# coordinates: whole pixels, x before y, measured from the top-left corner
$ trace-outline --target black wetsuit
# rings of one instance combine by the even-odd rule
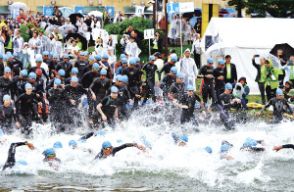
[[[198,123],[194,115],[196,101],[201,102],[201,101],[200,97],[195,94],[194,94],[191,96],[190,96],[187,94],[186,94],[181,98],[180,103],[181,104],[189,107],[187,108],[189,109],[182,109],[181,118],[181,124],[186,123],[192,121],[192,122],[194,125],[198,125]]]
[[[27,144],[27,142],[20,142],[16,143],[12,143],[10,146],[8,153],[8,157],[4,166],[3,167],[2,171],[3,171],[7,168],[12,168],[15,164],[16,160],[15,162],[16,147],[22,146]]]
[[[66,73],[65,77],[69,77],[70,75],[71,70],[73,66],[72,65],[70,62],[63,61],[59,63],[58,63],[56,67],[56,69],[57,71],[61,69],[64,69]]]
[[[0,128],[2,128],[5,133],[11,133],[12,131],[13,126],[12,124],[13,120],[15,123],[17,120],[16,109],[11,105],[7,107],[5,107],[4,105],[0,107]]]
[[[185,89],[185,84],[183,83],[179,83],[175,82],[170,86],[169,93],[172,93],[177,100],[179,100],[183,97]]]
[[[207,103],[208,98],[212,98],[212,103],[215,103],[216,101],[216,96],[214,83],[214,79],[213,74],[214,76],[214,70],[213,66],[204,65],[200,70],[199,74],[203,75],[203,81],[204,81],[202,85],[202,95],[204,103]],[[213,78],[208,78],[207,75],[211,75],[212,77]]]
[[[273,119],[272,123],[278,123],[282,121],[283,119],[283,113],[288,113],[293,114],[293,110],[292,109],[288,103],[286,99],[281,99],[273,98],[271,99],[270,99],[268,103],[265,105],[264,109],[269,108],[267,107],[273,106]]]
[[[79,77],[82,77],[88,70],[88,65],[89,65],[88,61],[84,61],[78,60],[75,65],[78,69],[79,71]]]
[[[146,72],[146,80],[147,90],[148,88],[147,92],[147,96],[151,96],[154,102],[156,100],[155,96],[155,92],[154,88],[155,84],[155,75],[157,70],[157,66],[155,64],[151,64],[149,63],[145,65],[144,65],[142,69]],[[147,100],[147,97],[146,99],[145,97],[143,102],[144,104]]]
[[[121,118],[127,118],[128,116],[128,111],[126,107],[128,106],[126,106],[128,102],[131,98],[131,96],[127,86],[122,86],[124,87],[118,87],[119,91],[117,102],[117,105],[119,109],[118,110],[120,119]]]
[[[124,144],[118,147],[114,147],[112,150],[112,151],[111,155],[114,156],[115,156],[116,153],[124,149],[129,147],[133,147],[137,145],[136,143],[127,143],[125,144]],[[108,157],[103,155],[103,150],[102,150],[96,155],[95,159],[104,159]]]
[[[160,87],[163,91],[164,95],[166,96],[171,86],[175,81],[176,83],[176,76],[168,74],[162,79],[160,86]]]
[[[218,78],[222,76],[223,77],[225,77],[225,70],[222,68],[219,67],[215,69],[214,70],[213,74],[214,72],[215,81],[215,85],[216,97],[219,98],[219,97],[224,91],[225,84],[225,80],[219,80]]]
[[[12,90],[13,86],[13,81],[9,79],[5,78],[4,77],[3,75],[1,78],[0,76],[0,97],[2,101],[2,99],[5,94],[11,95]]]
[[[235,97],[231,94],[226,94],[224,93],[219,96],[219,104],[217,106],[218,110],[220,114],[220,118],[224,124],[227,129],[229,130],[234,129],[235,123],[235,121],[230,120],[229,110],[233,107],[235,107],[238,105],[236,104],[231,104],[231,102],[234,98]]]
[[[284,149],[286,148],[293,149],[294,151],[294,145],[292,144],[284,144],[286,145],[282,145],[283,150]]]
[[[94,79],[98,78],[99,73],[97,72],[89,71],[87,72],[82,76],[81,81],[80,81],[83,87],[85,88],[89,88],[92,83],[94,80]]]
[[[25,92],[24,94],[20,95],[16,101],[16,105],[17,113],[20,117],[20,121],[23,128],[22,132],[28,134],[30,134],[31,130],[30,128],[33,120],[37,120],[38,119],[37,108],[37,101],[36,96],[33,92],[31,95],[27,95]]]
[[[114,118],[115,112],[118,106],[117,104],[118,100],[119,99],[114,99],[110,96],[105,96],[107,97],[103,98],[101,102],[102,106],[101,108],[104,114],[106,115],[107,119],[109,125],[114,125]]]

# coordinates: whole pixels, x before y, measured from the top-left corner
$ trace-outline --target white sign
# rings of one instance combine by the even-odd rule
[[[181,13],[185,13],[194,12],[194,2],[182,2],[184,3],[179,3],[179,12]]]
[[[144,39],[153,39],[154,37],[154,29],[148,29],[144,30]]]
[[[140,16],[144,15],[144,11],[145,7],[143,6],[135,6],[136,10],[135,8],[135,15]]]

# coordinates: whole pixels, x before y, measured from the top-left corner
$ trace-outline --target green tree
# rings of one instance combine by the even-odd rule
[[[294,1],[292,0],[231,0],[227,3],[231,6],[235,6],[238,12],[238,17],[242,9],[247,8],[247,12],[250,13],[257,13],[257,14],[265,16],[266,14],[267,13],[274,17],[279,17],[286,18],[291,16],[292,18],[294,15]]]

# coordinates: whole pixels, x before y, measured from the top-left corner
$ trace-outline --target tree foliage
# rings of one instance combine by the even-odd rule
[[[250,13],[256,13],[260,15],[266,15],[266,13],[267,13],[274,17],[280,17],[285,18],[290,17],[294,17],[294,1],[292,0],[231,0],[227,3],[231,6],[235,6],[237,10],[241,10],[242,9],[247,8],[249,14]]]

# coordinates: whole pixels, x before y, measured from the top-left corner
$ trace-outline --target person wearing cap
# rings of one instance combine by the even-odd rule
[[[186,146],[189,140],[189,139],[188,135],[185,134],[181,135],[174,133],[172,133],[172,137],[174,141],[175,144],[181,147]]]
[[[183,95],[179,101],[177,102],[175,99],[174,103],[176,106],[182,109],[181,118],[180,120],[181,124],[187,123],[191,122],[194,126],[198,126],[199,125],[196,118],[194,113],[195,109],[195,106],[196,102],[202,103],[200,102],[202,102],[199,96],[195,94],[194,89],[195,88],[191,85],[188,85],[187,88],[187,93]]]
[[[241,104],[241,100],[237,98],[234,97],[232,93],[233,87],[231,83],[226,83],[224,92],[219,96],[219,100],[218,103],[217,108],[220,114],[220,118],[221,120],[224,124],[226,128],[226,129],[230,130],[234,129],[235,123],[235,121],[234,120],[230,120],[230,116],[229,111],[231,108],[239,108]]]
[[[195,61],[190,56],[191,54],[190,49],[186,49],[184,53],[184,57],[181,59],[179,64],[180,66],[180,72],[184,73],[185,77],[185,84],[188,85],[192,85],[195,91],[196,89],[196,79],[198,74],[198,70]]]
[[[120,119],[125,119],[129,116],[128,103],[129,102],[131,102],[131,95],[129,90],[128,89],[128,77],[125,75],[118,75],[115,82],[115,86],[117,86],[119,90],[118,100],[117,102],[118,110],[119,114],[118,114]]]
[[[175,67],[177,62],[178,62],[178,58],[176,54],[175,53],[170,55],[170,60],[166,63],[164,65],[160,71],[160,74],[162,74],[164,71],[164,76],[165,76],[170,73],[170,69],[173,67]],[[161,77],[162,75],[160,75],[160,81],[161,79]]]
[[[62,83],[61,79],[57,78],[54,78],[56,79],[53,79],[53,86],[48,90],[47,95],[48,100],[50,104],[50,121],[58,131],[64,131],[64,127],[63,126],[66,122],[63,121],[66,119],[62,118],[65,116],[61,115],[66,113],[66,109],[64,109],[64,107],[66,100],[66,96],[64,93],[64,85],[62,85]]]
[[[176,66],[172,67],[170,71],[162,80],[160,84],[160,87],[163,91],[164,96],[166,96],[167,95],[169,90],[171,86],[176,80],[176,75],[178,72],[176,67],[174,67]]]
[[[151,97],[154,102],[156,101],[154,86],[155,88],[155,78],[157,71],[157,66],[154,64],[155,60],[155,56],[151,55],[149,58],[149,63],[145,64],[142,69],[146,74],[146,78],[147,94],[145,98],[144,99],[143,104],[147,102],[148,97]]]
[[[247,138],[246,138],[241,148],[240,149],[241,151],[254,152],[261,152],[265,151],[264,145],[264,141],[262,140],[257,140],[249,137]]]
[[[48,148],[44,150],[42,154],[44,155],[44,159],[43,160],[44,163],[48,163],[49,166],[55,170],[58,170],[60,165],[61,161],[56,155],[56,150],[55,152],[54,148]]]
[[[70,58],[68,54],[64,54],[62,58],[62,61],[57,64],[56,69],[57,71],[61,69],[64,69],[66,72],[66,76],[65,76],[66,78],[70,76],[71,71],[73,67],[72,63],[70,62]]]
[[[285,100],[283,92],[282,90],[278,88],[276,91],[276,97],[269,100],[269,101],[263,108],[259,114],[258,112],[258,115],[263,112],[269,107],[272,106],[273,108],[273,118],[271,122],[272,123],[280,123],[283,119],[283,115],[284,113],[288,113],[294,116],[293,110],[290,106],[286,99]]]
[[[14,82],[12,80],[12,72],[10,67],[5,67],[4,70],[4,75],[0,77],[0,96],[2,99],[4,95],[7,94],[11,95],[11,94],[13,91],[13,84]]]
[[[59,57],[55,52],[52,56],[51,60],[50,58],[49,60],[47,64],[48,64],[49,76],[51,78],[53,78],[55,74],[56,70],[57,65],[58,66],[59,61]]]
[[[215,90],[214,72],[214,68],[213,63],[214,65],[214,61],[212,58],[208,58],[207,61],[207,65],[202,66],[200,69],[199,74],[201,78],[203,78],[202,82],[201,83],[201,90],[203,101],[206,105],[207,103],[209,98],[212,99],[212,103],[215,104],[217,100]]]
[[[122,145],[118,147],[113,147],[111,143],[108,141],[104,141],[102,144],[102,148],[100,152],[95,156],[95,159],[104,159],[110,156],[115,156],[116,153],[126,148],[131,147],[135,147],[139,149],[140,150],[144,151],[145,149],[144,147],[136,143],[127,143]]]
[[[231,57],[230,55],[226,55],[225,58],[225,82],[227,83],[231,83],[233,86],[234,88],[234,84],[237,83],[238,78],[237,77],[237,72],[235,64],[231,63]]]
[[[21,70],[21,71],[19,76],[15,76],[13,79],[13,83],[14,82],[16,86],[15,88],[16,90],[15,89],[15,94],[17,97],[21,94],[25,92],[24,88],[26,81],[27,83],[28,77],[28,71],[25,69]]]
[[[219,100],[219,96],[224,92],[225,84],[225,70],[224,72],[225,65],[225,61],[221,58],[217,60],[217,68],[214,69],[215,88],[216,95],[218,100]]]
[[[129,59],[129,64],[128,68],[127,68],[122,71],[122,75],[127,75],[128,77],[128,86],[131,94],[131,98],[134,102],[134,106],[132,107],[136,108],[138,105],[138,103],[141,98],[140,92],[141,82],[141,78],[143,73],[136,65],[136,59],[137,58],[133,57]]]
[[[168,97],[172,100],[175,99],[180,100],[183,96],[185,92],[185,86],[186,88],[184,81],[184,74],[180,72],[178,72],[176,76],[176,81],[171,85],[168,93]]]
[[[123,71],[127,69],[128,67],[128,62],[127,58],[122,58],[120,61],[120,66],[116,69],[115,74],[117,75],[121,75]]]
[[[75,67],[77,67],[79,71],[79,77],[82,77],[84,74],[85,73],[87,72],[89,63],[87,59],[87,53],[85,52],[81,52],[79,57],[78,58],[78,59],[75,64]]]
[[[89,87],[92,83],[94,80],[95,79],[99,77],[99,73],[100,67],[98,63],[95,63],[91,66],[91,70],[87,72],[83,75],[81,79],[81,83],[84,88],[89,88]]]
[[[16,162],[15,156],[16,154],[16,148],[22,146],[26,145],[30,150],[34,150],[34,148],[35,148],[33,144],[26,141],[24,142],[20,142],[12,143],[9,148],[8,152],[8,156],[6,161],[2,169],[2,171],[3,171],[8,168],[13,168],[15,166]]]
[[[10,96],[8,95],[4,95],[3,98],[3,105],[0,106],[0,129],[2,129],[7,135],[7,133],[11,133],[14,126],[13,123],[13,121],[16,125],[17,121],[17,116],[15,107],[12,105],[12,101]]]
[[[43,67],[42,68],[43,62],[43,61],[42,57],[37,57],[35,61],[36,61],[36,66],[31,68],[30,68],[29,72],[35,72],[35,74],[38,69],[42,71],[42,76],[43,76],[45,77],[47,82],[49,82],[49,77],[47,73]],[[47,65],[46,63],[45,65]],[[48,66],[47,67],[48,69]]]
[[[231,160],[235,159],[233,158],[234,157],[230,155],[230,153],[231,149],[235,146],[229,142],[225,140],[221,142],[220,151],[220,159]]]
[[[31,126],[33,121],[39,119],[37,111],[37,98],[35,93],[33,93],[33,87],[30,83],[26,83],[25,86],[25,93],[21,94],[17,99],[15,103],[16,107],[16,113],[18,114],[20,123],[22,128],[22,133],[29,135],[31,132],[32,131]]]
[[[117,108],[118,95],[119,91],[117,87],[116,86],[112,86],[110,95],[103,98],[96,108],[103,122],[107,122],[110,126],[114,126],[115,122],[115,119],[118,119],[118,106]]]

